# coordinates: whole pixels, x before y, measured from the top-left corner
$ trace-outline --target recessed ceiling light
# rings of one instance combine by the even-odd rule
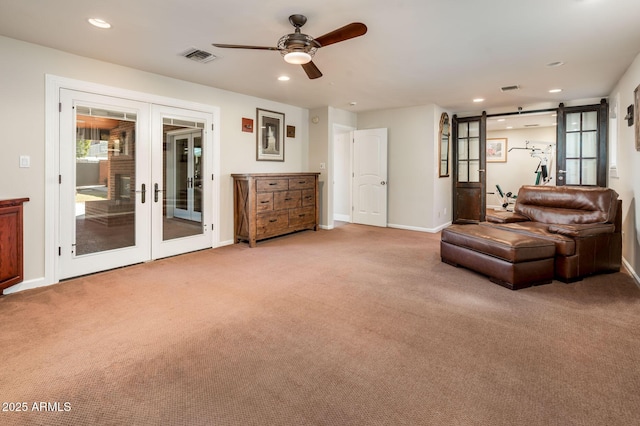
[[[111,28],[111,24],[101,19],[97,18],[91,18],[87,20],[90,24],[96,27],[104,29],[108,29]]]
[[[503,118],[502,118],[496,120],[499,122],[503,122],[507,120]]]
[[[558,67],[564,65],[564,62],[562,61],[557,61],[553,62],[546,64],[547,67]]]
[[[476,98],[472,100],[474,101],[473,102],[477,103],[482,102],[486,99],[480,98]]]
[[[553,89],[549,90],[549,93],[558,93],[562,92],[562,89]]]
[[[283,76],[279,76],[278,79],[280,81],[289,81],[290,79],[290,77],[285,75],[281,75]]]

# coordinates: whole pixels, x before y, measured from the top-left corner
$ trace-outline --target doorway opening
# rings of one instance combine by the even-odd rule
[[[524,185],[556,185],[555,169],[556,153],[557,114],[555,110],[534,112],[526,112],[515,114],[488,116],[486,123],[486,204],[488,210],[508,210],[512,209],[519,188]]]

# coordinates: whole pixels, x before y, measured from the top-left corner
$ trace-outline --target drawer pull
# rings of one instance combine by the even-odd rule
[[[300,181],[297,183],[301,184],[305,184],[307,182],[305,181]]]
[[[271,202],[267,200],[268,201],[261,201],[262,204],[267,204]]]
[[[276,219],[270,219],[269,222],[272,223],[279,221]]]
[[[293,199],[291,198],[286,198],[283,200],[287,201],[291,201]]]
[[[305,216],[305,214],[299,214],[299,218],[300,216],[301,218]]]
[[[277,185],[277,182],[270,182],[269,184],[270,186],[274,186]]]

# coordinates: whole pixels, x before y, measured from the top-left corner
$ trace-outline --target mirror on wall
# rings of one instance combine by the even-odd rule
[[[449,154],[450,126],[449,117],[447,113],[442,113],[441,116],[439,130],[439,177],[449,177]]]

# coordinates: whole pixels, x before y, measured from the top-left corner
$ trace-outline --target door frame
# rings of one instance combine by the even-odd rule
[[[60,98],[60,90],[65,89],[88,92],[107,96],[116,97],[153,104],[164,105],[196,111],[206,112],[213,115],[213,127],[212,132],[213,142],[211,151],[213,156],[212,171],[214,177],[211,212],[213,229],[211,235],[212,247],[220,246],[219,226],[220,216],[220,107],[188,101],[95,83],[49,74],[45,74],[45,222],[44,283],[34,283],[33,287],[54,284],[60,281],[59,249],[60,233],[59,177],[61,172],[59,163],[60,145],[60,122],[59,118]]]

